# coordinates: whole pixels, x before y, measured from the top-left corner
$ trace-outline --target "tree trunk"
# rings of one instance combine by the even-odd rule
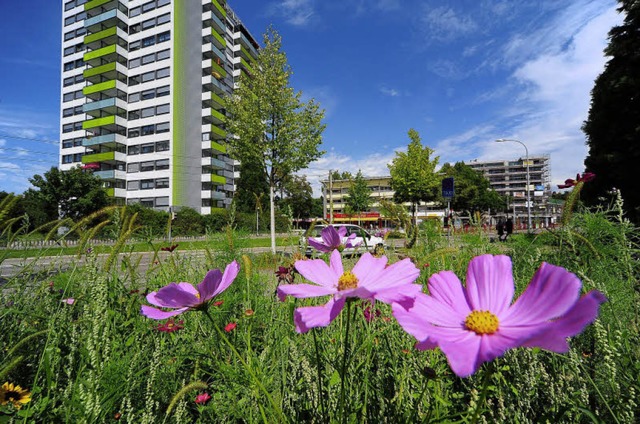
[[[274,193],[274,188],[273,184],[270,184],[270,219],[271,241],[271,249],[273,254],[277,253],[276,252],[276,247],[275,226],[275,216]]]

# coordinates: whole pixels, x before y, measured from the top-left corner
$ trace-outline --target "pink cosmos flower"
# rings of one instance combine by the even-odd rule
[[[145,305],[141,306],[141,313],[149,318],[159,320],[165,319],[182,313],[188,310],[201,309],[206,309],[209,305],[209,301],[229,287],[238,274],[239,266],[235,260],[225,268],[224,274],[218,269],[209,271],[202,282],[198,284],[196,289],[192,284],[184,282],[176,283],[173,282],[157,291],[148,294],[146,298],[149,303],[162,308],[174,308],[170,311],[166,311]]]
[[[73,298],[65,298],[67,299],[63,299],[60,301],[69,305],[73,305],[75,303],[75,299]]]
[[[575,275],[560,267],[543,263],[522,295],[512,304],[514,289],[511,259],[506,256],[481,255],[471,260],[468,268],[465,288],[452,271],[444,271],[433,275],[429,280],[430,295],[419,294],[412,308],[406,308],[401,305],[393,305],[393,314],[404,329],[418,340],[416,347],[422,350],[440,347],[447,357],[452,370],[460,377],[466,377],[477,371],[481,364],[501,356],[509,349],[519,347],[537,347],[556,352],[566,352],[569,348],[566,339],[579,333],[596,318],[600,304],[606,301],[605,295],[593,290],[580,298],[581,282]]]
[[[157,330],[162,332],[171,333],[177,331],[178,331],[184,328],[184,324],[183,326],[184,321],[183,320],[177,321],[174,320],[174,318],[169,318],[166,322],[162,324],[158,324],[157,329],[156,327]]]
[[[558,189],[563,189],[568,188],[574,186],[579,182],[581,182],[585,183],[591,181],[595,178],[595,174],[590,172],[586,172],[581,175],[577,174],[575,180],[571,179],[567,179],[564,184],[558,185]]]
[[[196,404],[204,404],[210,400],[211,398],[211,396],[207,393],[206,392],[196,396],[195,401]]]
[[[331,224],[323,229],[321,233],[322,243],[316,241],[310,237],[308,238],[308,242],[312,247],[321,252],[325,252],[327,253],[337,249],[341,251],[345,248],[350,248],[357,247],[359,245],[353,245],[352,241],[357,235],[354,233],[350,235],[343,244],[341,239],[345,238],[347,229],[346,227],[340,227],[337,231]]]
[[[283,302],[287,295],[298,298],[316,297],[330,295],[331,299],[323,306],[298,307],[294,314],[295,329],[300,333],[305,333],[311,328],[328,326],[342,310],[348,298],[360,298],[372,301],[377,300],[387,303],[395,302],[410,309],[416,295],[421,292],[421,286],[413,283],[418,277],[420,272],[408,258],[388,266],[386,257],[377,258],[368,253],[364,253],[351,271],[345,271],[342,264],[341,253],[335,249],[330,256],[330,266],[320,259],[296,261],[295,267],[301,275],[315,284],[296,284],[282,285],[278,287],[278,296]]]
[[[230,332],[234,330],[237,326],[237,323],[233,322],[229,322],[224,328],[225,332],[229,333]]]

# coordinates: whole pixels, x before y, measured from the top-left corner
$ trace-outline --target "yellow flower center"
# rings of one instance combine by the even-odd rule
[[[343,291],[341,290],[353,289],[358,286],[358,280],[356,276],[350,271],[346,271],[340,277],[338,281],[338,290]]]
[[[489,311],[481,311],[477,310],[471,312],[465,319],[465,327],[479,335],[495,333],[498,329],[499,325],[499,321],[496,315],[495,315]]]
[[[200,299],[201,297],[201,296],[199,292],[195,294],[196,298]]]

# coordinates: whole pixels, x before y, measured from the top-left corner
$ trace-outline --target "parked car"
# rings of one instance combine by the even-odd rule
[[[332,224],[337,231],[342,228],[346,228],[345,236],[341,239],[344,246],[351,235],[356,234],[350,241],[351,245],[356,247],[344,248],[342,254],[360,254],[366,252],[370,252],[376,254],[380,254],[384,253],[385,246],[385,242],[384,238],[377,236],[371,234],[361,227],[356,225],[348,224]],[[323,230],[328,225],[317,225],[307,230],[301,237],[300,243],[304,250],[306,256],[313,256],[320,253],[307,243],[308,238],[313,238],[315,242],[324,243],[321,235]]]

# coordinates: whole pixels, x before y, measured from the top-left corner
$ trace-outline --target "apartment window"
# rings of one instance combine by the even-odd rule
[[[76,37],[75,30],[71,31],[70,31],[66,33],[65,32],[64,39],[66,41],[67,41]]]
[[[73,162],[80,162],[82,159],[83,153],[77,153],[73,155]]]
[[[138,180],[134,181],[128,181],[127,184],[127,190],[131,190],[131,191],[140,189],[140,181]]]
[[[169,149],[169,141],[161,141],[156,143],[156,152],[168,151]]]
[[[157,2],[157,6],[158,8],[168,4],[170,4],[171,0],[158,0]]]
[[[151,99],[155,97],[155,89],[148,89],[150,90],[145,90],[141,92],[141,96],[142,100],[146,100]]]
[[[139,40],[137,41],[136,41],[129,43],[129,51],[132,52],[137,50],[141,48],[141,41]]]
[[[155,187],[158,189],[165,188],[169,188],[169,179],[167,178],[156,179],[156,183]]]
[[[142,4],[142,13],[144,13],[152,10],[155,9],[156,6],[155,1],[151,1],[147,3],[146,2],[143,6]]]
[[[164,78],[169,76],[170,74],[169,68],[167,67],[168,68],[159,69],[156,74],[156,79],[159,79]]]
[[[147,179],[145,180],[141,180],[140,183],[140,189],[143,190],[149,189],[153,189],[155,184],[153,179]]]
[[[142,47],[147,47],[152,45],[155,44],[155,37],[153,36],[145,38],[142,41]]]
[[[166,86],[158,87],[156,90],[156,97],[160,97],[169,95],[170,94],[170,90],[168,85]]]
[[[138,75],[134,76],[129,77],[128,84],[129,86],[133,86],[139,84],[140,82],[140,76]]]
[[[163,197],[157,197],[155,203],[157,207],[169,206],[169,197],[167,196]],[[168,187],[168,180],[167,182],[167,189]],[[161,188],[159,187],[157,186],[157,188]]]
[[[67,117],[75,115],[74,114],[74,109],[72,108],[68,108],[63,110],[63,117]]]
[[[149,54],[142,57],[141,60],[142,65],[148,64],[154,62],[155,60],[155,54],[153,53],[151,54]]]
[[[63,126],[63,133],[73,132],[73,124],[66,124],[64,125]]]
[[[140,118],[140,115],[138,110],[134,111],[130,111],[128,114],[128,120],[132,121]]]
[[[168,132],[170,128],[168,122],[163,123],[157,124],[156,129],[156,133],[161,133]]]
[[[157,25],[161,25],[170,21],[170,15],[171,14],[167,13],[157,17]]]
[[[127,165],[127,172],[130,173],[135,173],[139,172],[140,168],[140,164],[138,163],[131,163]]]
[[[79,90],[74,92],[74,99],[80,99],[84,98],[84,94],[83,94],[82,90]]]
[[[63,102],[65,102],[72,101],[74,98],[74,92],[69,92],[71,93],[65,93],[63,96]]]
[[[141,29],[141,24],[139,23],[137,24],[131,25],[129,28],[129,33],[130,35],[138,33]],[[138,47],[139,49],[139,44]]]
[[[71,155],[63,155],[62,159],[62,163],[64,164],[68,163],[72,163],[73,161],[73,156]]]
[[[136,155],[140,153],[140,147],[137,145],[133,146],[129,146],[128,149],[128,155]]]
[[[140,101],[140,92],[136,92],[138,93],[133,93],[129,95],[128,100],[129,103],[132,103]]]
[[[70,46],[72,47],[65,48],[64,51],[64,56],[67,56],[71,54],[75,53],[75,46]]]
[[[128,137],[131,138],[139,137],[140,135],[140,128],[133,128],[128,131]]]
[[[160,160],[156,161],[156,170],[164,170],[169,169],[169,159],[162,159],[164,160]]]
[[[141,59],[139,58],[135,58],[137,59],[131,59],[129,62],[129,69],[132,69],[140,66],[141,64]]]
[[[65,4],[65,11],[67,11],[77,6],[75,0],[73,0],[66,3]]]
[[[170,50],[168,49],[164,50],[163,50],[157,53],[157,57],[156,60],[159,61],[167,59],[170,57]]]
[[[165,104],[157,107],[156,111],[156,115],[160,115],[169,113],[170,110],[169,105],[170,104]]]
[[[155,77],[155,72],[153,71],[149,72],[148,72],[141,75],[141,81],[142,83],[152,81]]]
[[[63,86],[66,87],[66,86],[73,85],[74,83],[75,78],[73,77],[68,77],[63,80]]]
[[[141,147],[141,152],[142,154],[149,153],[153,153],[154,151],[154,143],[150,143],[148,144],[143,144]]]
[[[140,172],[147,172],[154,171],[155,167],[155,163],[153,161],[149,161],[147,162],[142,162],[140,165]]]
[[[69,71],[74,69],[75,67],[75,66],[74,62],[69,62],[64,64],[64,71]]]
[[[154,27],[156,23],[156,19],[155,18],[151,18],[153,19],[150,19],[143,21],[141,25],[143,31],[144,30]]]
[[[140,204],[145,207],[150,207],[150,208],[154,206],[154,199],[152,198],[143,198],[141,199],[140,200]]]
[[[83,129],[82,124],[82,122],[77,122],[75,123],[74,124],[74,131],[78,131]]]
[[[73,140],[64,140],[62,144],[62,148],[64,149],[73,147]]]
[[[83,59],[77,59],[75,62],[75,67],[76,69],[80,67],[82,67],[84,66],[84,62]]]
[[[170,31],[166,31],[168,32],[161,33],[157,35],[157,42],[159,43],[170,40]]]
[[[65,19],[65,26],[67,26],[73,24],[75,21],[75,14],[74,16],[70,16]]]
[[[141,130],[141,134],[142,136],[146,135],[150,135],[155,133],[155,130],[154,125],[148,125],[146,126],[142,126],[140,130]]]
[[[142,109],[141,109],[140,113],[142,118],[145,118],[150,117],[155,115],[155,107],[150,107]]]

